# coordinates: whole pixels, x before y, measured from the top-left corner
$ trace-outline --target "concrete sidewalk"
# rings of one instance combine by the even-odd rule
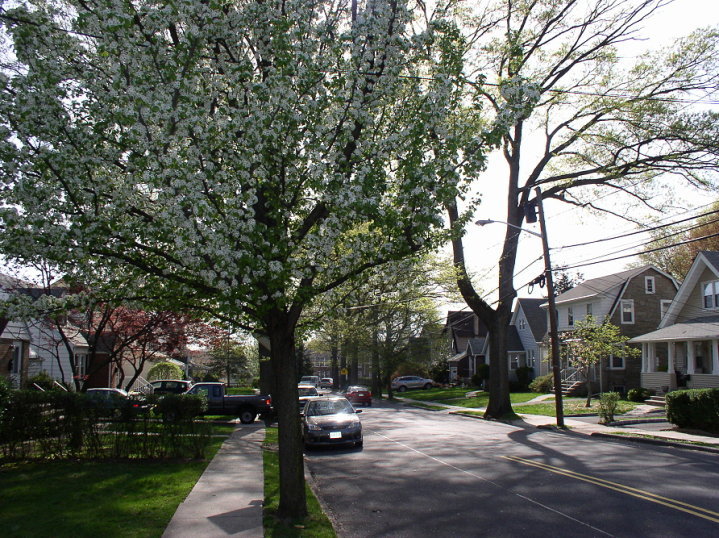
[[[231,436],[222,446],[202,475],[186,499],[179,505],[162,538],[195,538],[199,536],[206,538],[236,536],[261,538],[263,534],[263,522],[262,518],[264,494],[264,482],[262,452],[261,447],[264,437],[264,426],[259,422],[252,425],[245,425],[235,430]]]

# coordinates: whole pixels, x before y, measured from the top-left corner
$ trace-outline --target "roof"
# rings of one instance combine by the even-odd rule
[[[673,341],[683,341],[697,339],[719,339],[719,315],[715,315],[687,320],[680,323],[677,323],[631,339],[627,342],[632,343],[664,342]]]
[[[719,273],[719,252],[715,251],[700,251],[699,255],[702,254],[707,262],[714,267],[715,271]]]
[[[451,329],[455,337],[465,337],[486,336],[487,330],[481,320],[478,321],[478,334],[475,330],[475,324],[477,317],[473,311],[449,311],[447,314],[447,320],[445,326],[445,331]]]
[[[522,343],[517,330],[517,327],[513,325],[508,326],[507,339],[507,352],[525,351],[524,345]]]
[[[468,342],[467,347],[467,351],[472,355],[478,355],[482,353],[485,344],[486,338],[471,338]]]
[[[519,298],[518,303],[521,307],[523,311],[533,335],[534,339],[538,342],[542,341],[547,331],[547,314],[540,306],[546,302],[546,299],[523,298]]]
[[[628,280],[644,272],[652,267],[647,265],[617,273],[596,278],[585,281],[564,293],[557,296],[555,302],[559,304],[600,295],[606,295],[615,288],[619,287]]]

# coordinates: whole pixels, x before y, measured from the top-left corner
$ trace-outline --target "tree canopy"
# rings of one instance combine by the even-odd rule
[[[58,270],[111,295],[131,294],[151,308],[180,309],[213,317],[269,338],[280,429],[280,515],[298,517],[306,513],[295,378],[294,336],[302,311],[314,298],[366,270],[439,244],[443,235],[442,205],[465,191],[465,180],[484,166],[484,147],[490,138],[481,122],[481,109],[465,99],[466,86],[461,84],[463,39],[446,8],[429,14],[424,4],[405,1],[288,0],[284,1],[239,0],[219,2],[132,0],[19,0],[0,17],[9,39],[0,74],[0,251],[20,261],[50,260]]]

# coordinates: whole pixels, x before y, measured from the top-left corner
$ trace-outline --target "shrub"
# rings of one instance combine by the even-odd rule
[[[171,394],[166,394],[156,399],[156,412],[162,416],[163,420],[173,422],[188,422],[201,415],[207,410],[207,401],[205,397],[201,395],[187,394],[183,395]]]
[[[553,376],[552,373],[537,377],[529,383],[529,390],[533,392],[542,393],[548,393],[552,392],[553,388]]]
[[[162,362],[152,366],[148,372],[147,380],[170,379],[183,379],[183,371],[178,365],[168,362]]]
[[[620,397],[620,394],[616,392],[606,392],[601,394],[599,401],[599,413],[600,423],[606,424],[613,421]]]
[[[522,366],[523,367],[518,367],[515,371],[517,378],[517,382],[519,386],[519,391],[524,391],[527,389],[534,371],[532,367]]]
[[[714,388],[710,389],[697,389],[681,390],[670,392],[666,397],[667,419],[672,423],[683,428],[691,427],[713,432],[719,432],[719,389]]]
[[[644,388],[631,388],[627,393],[627,400],[634,402],[641,402],[647,400],[652,394],[651,390]]]

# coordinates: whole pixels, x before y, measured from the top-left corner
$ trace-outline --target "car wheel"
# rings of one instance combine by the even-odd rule
[[[248,409],[240,410],[239,415],[240,422],[243,424],[250,424],[254,422],[256,414],[253,410]]]
[[[433,388],[431,387],[433,386],[429,383],[425,384],[423,388],[426,390]]]
[[[373,406],[372,405],[372,402],[370,401],[365,404],[369,407]]]
[[[403,385],[399,387],[398,388],[398,392],[405,392],[407,389],[407,387]]]
[[[355,442],[355,447],[358,448],[362,448],[363,446],[363,440],[362,440]]]

